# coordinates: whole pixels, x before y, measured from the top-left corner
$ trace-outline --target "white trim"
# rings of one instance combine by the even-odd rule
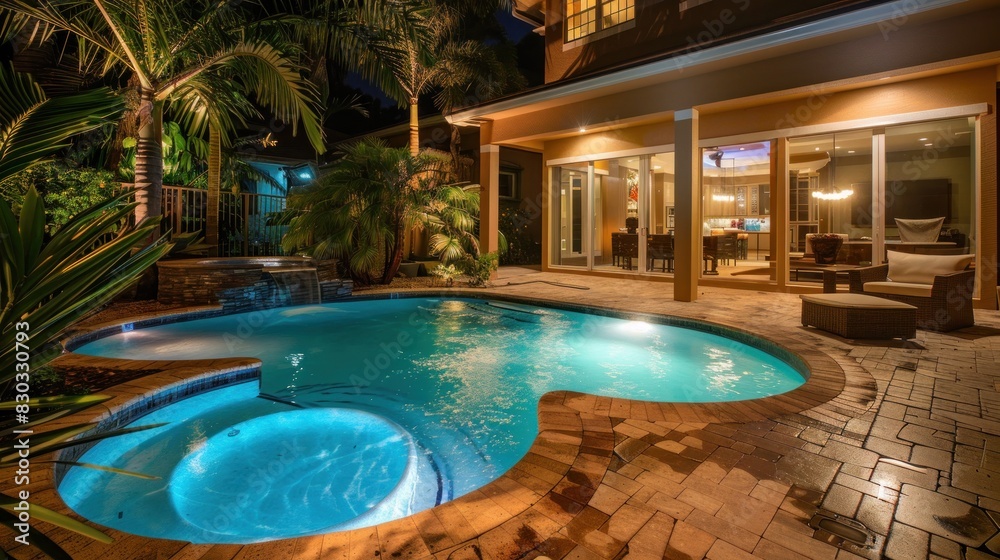
[[[679,110],[674,112],[674,122],[681,121],[693,120],[698,117],[698,113],[697,109],[692,108],[688,109]]]
[[[612,86],[683,70],[690,71],[699,66],[729,58],[778,47],[785,47],[793,43],[875,24],[899,17],[904,8],[907,16],[964,2],[967,0],[921,0],[906,3],[902,8],[899,1],[882,4],[868,8],[850,12],[762,35],[709,48],[690,54],[677,56],[567,84],[482,106],[475,107],[446,116],[449,123],[465,123],[490,115],[572,95],[590,92]]]
[[[581,198],[583,202],[582,215],[583,216],[581,248],[586,256],[587,270],[592,271],[594,267],[594,263],[595,251],[594,246],[595,242],[594,235],[594,201],[595,167],[592,161],[588,165],[587,181],[586,186],[582,191]]]
[[[500,153],[500,146],[496,144],[488,144],[486,145],[482,145],[480,149],[482,153]]]
[[[884,264],[886,231],[885,226],[885,220],[886,170],[885,132],[883,130],[872,134],[872,186],[873,190],[872,195],[872,255],[871,264],[876,265]]]
[[[926,121],[941,120],[951,118],[976,116],[988,113],[989,103],[979,103],[967,105],[921,111],[895,114],[851,120],[773,130],[767,130],[722,137],[699,139],[699,147],[709,147],[717,145],[727,145],[758,141],[764,136],[768,138],[777,138],[801,136],[874,128]]]
[[[662,145],[609,152],[553,159],[545,161],[545,165],[549,167],[575,163],[580,163],[598,160],[645,155],[649,154],[670,153],[675,151],[675,144]]]
[[[973,161],[973,184],[975,225],[975,244],[971,247],[975,255],[982,255],[982,206],[981,200],[982,190],[982,161],[981,157],[983,151],[981,118],[977,116],[974,125],[975,150],[970,154]],[[972,298],[976,300],[982,300],[982,276],[986,266],[978,266],[974,283]],[[1000,290],[997,297],[1000,298]]]

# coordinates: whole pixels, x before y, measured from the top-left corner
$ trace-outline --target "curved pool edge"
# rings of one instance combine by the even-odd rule
[[[356,541],[372,544],[384,553],[394,550],[420,548],[418,556],[456,549],[500,531],[503,525],[515,520],[531,529],[531,540],[541,543],[557,536],[558,530],[586,508],[612,463],[623,456],[615,451],[617,423],[623,418],[641,422],[668,422],[695,428],[708,424],[751,423],[770,418],[807,412],[820,423],[822,417],[862,416],[874,401],[874,383],[869,373],[852,361],[834,357],[795,339],[796,330],[784,327],[788,335],[781,346],[809,367],[810,373],[802,386],[784,394],[751,401],[693,404],[662,403],[596,396],[564,391],[545,393],[538,403],[539,432],[527,454],[504,475],[481,488],[452,501],[405,518],[359,530],[244,546],[262,550],[304,550],[346,546]],[[569,310],[587,309],[628,317],[670,317],[665,315],[633,313],[592,306],[581,306],[560,301],[468,290],[423,290],[360,296],[345,301],[410,297],[469,297],[540,305]],[[114,396],[113,406],[124,404],[117,399],[141,399],[131,382],[101,392]],[[152,387],[177,381],[177,371],[154,374],[141,379],[143,387]],[[175,542],[126,534],[108,529],[112,535],[131,542],[142,541],[147,546],[167,545],[175,546]],[[69,511],[54,492],[46,492],[46,505],[64,513]],[[692,318],[676,317],[681,320],[709,323],[733,332],[747,333],[738,327]],[[63,421],[73,423],[94,419],[93,411],[84,411]],[[168,314],[181,320],[195,319],[178,309]],[[198,365],[170,362],[179,368],[197,369]],[[105,325],[100,328],[108,334],[121,331]],[[119,325],[138,322],[123,320],[115,322]],[[90,358],[72,354],[66,357]]]

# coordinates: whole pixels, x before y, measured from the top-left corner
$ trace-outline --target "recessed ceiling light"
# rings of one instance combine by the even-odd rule
[[[740,147],[740,151],[745,151],[745,147]]]
[[[586,128],[584,127],[580,127],[579,130],[579,132],[583,133],[586,132]]]
[[[819,151],[820,149],[819,147],[815,147],[814,150],[815,151]]]
[[[917,139],[922,142],[925,142],[929,139],[927,137],[924,137]]]
[[[835,146],[835,149],[841,149],[841,147],[839,146]]]
[[[933,143],[925,143],[924,145],[925,147],[929,147],[933,146]]]
[[[848,154],[854,154],[855,152],[855,150],[848,150]]]

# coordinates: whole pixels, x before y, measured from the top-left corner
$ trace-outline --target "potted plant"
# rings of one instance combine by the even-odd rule
[[[819,233],[810,238],[816,264],[835,264],[837,255],[843,243],[843,237],[835,233]]]

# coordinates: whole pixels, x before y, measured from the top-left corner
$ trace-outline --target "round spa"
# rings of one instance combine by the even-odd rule
[[[739,401],[783,393],[802,385],[807,374],[801,360],[765,341],[713,325],[665,318],[634,320],[491,300],[448,298],[404,298],[282,308],[133,330],[88,343],[75,351],[86,354],[147,360],[248,356],[262,359],[261,383],[244,383],[178,400],[135,421],[132,425],[168,424],[98,443],[79,460],[158,476],[153,480],[79,468],[69,469],[57,488],[69,507],[94,522],[135,534],[204,543],[246,543],[362,527],[412,514],[480,488],[510,469],[528,450],[538,432],[537,407],[542,394],[561,390],[652,401],[687,402]]]

